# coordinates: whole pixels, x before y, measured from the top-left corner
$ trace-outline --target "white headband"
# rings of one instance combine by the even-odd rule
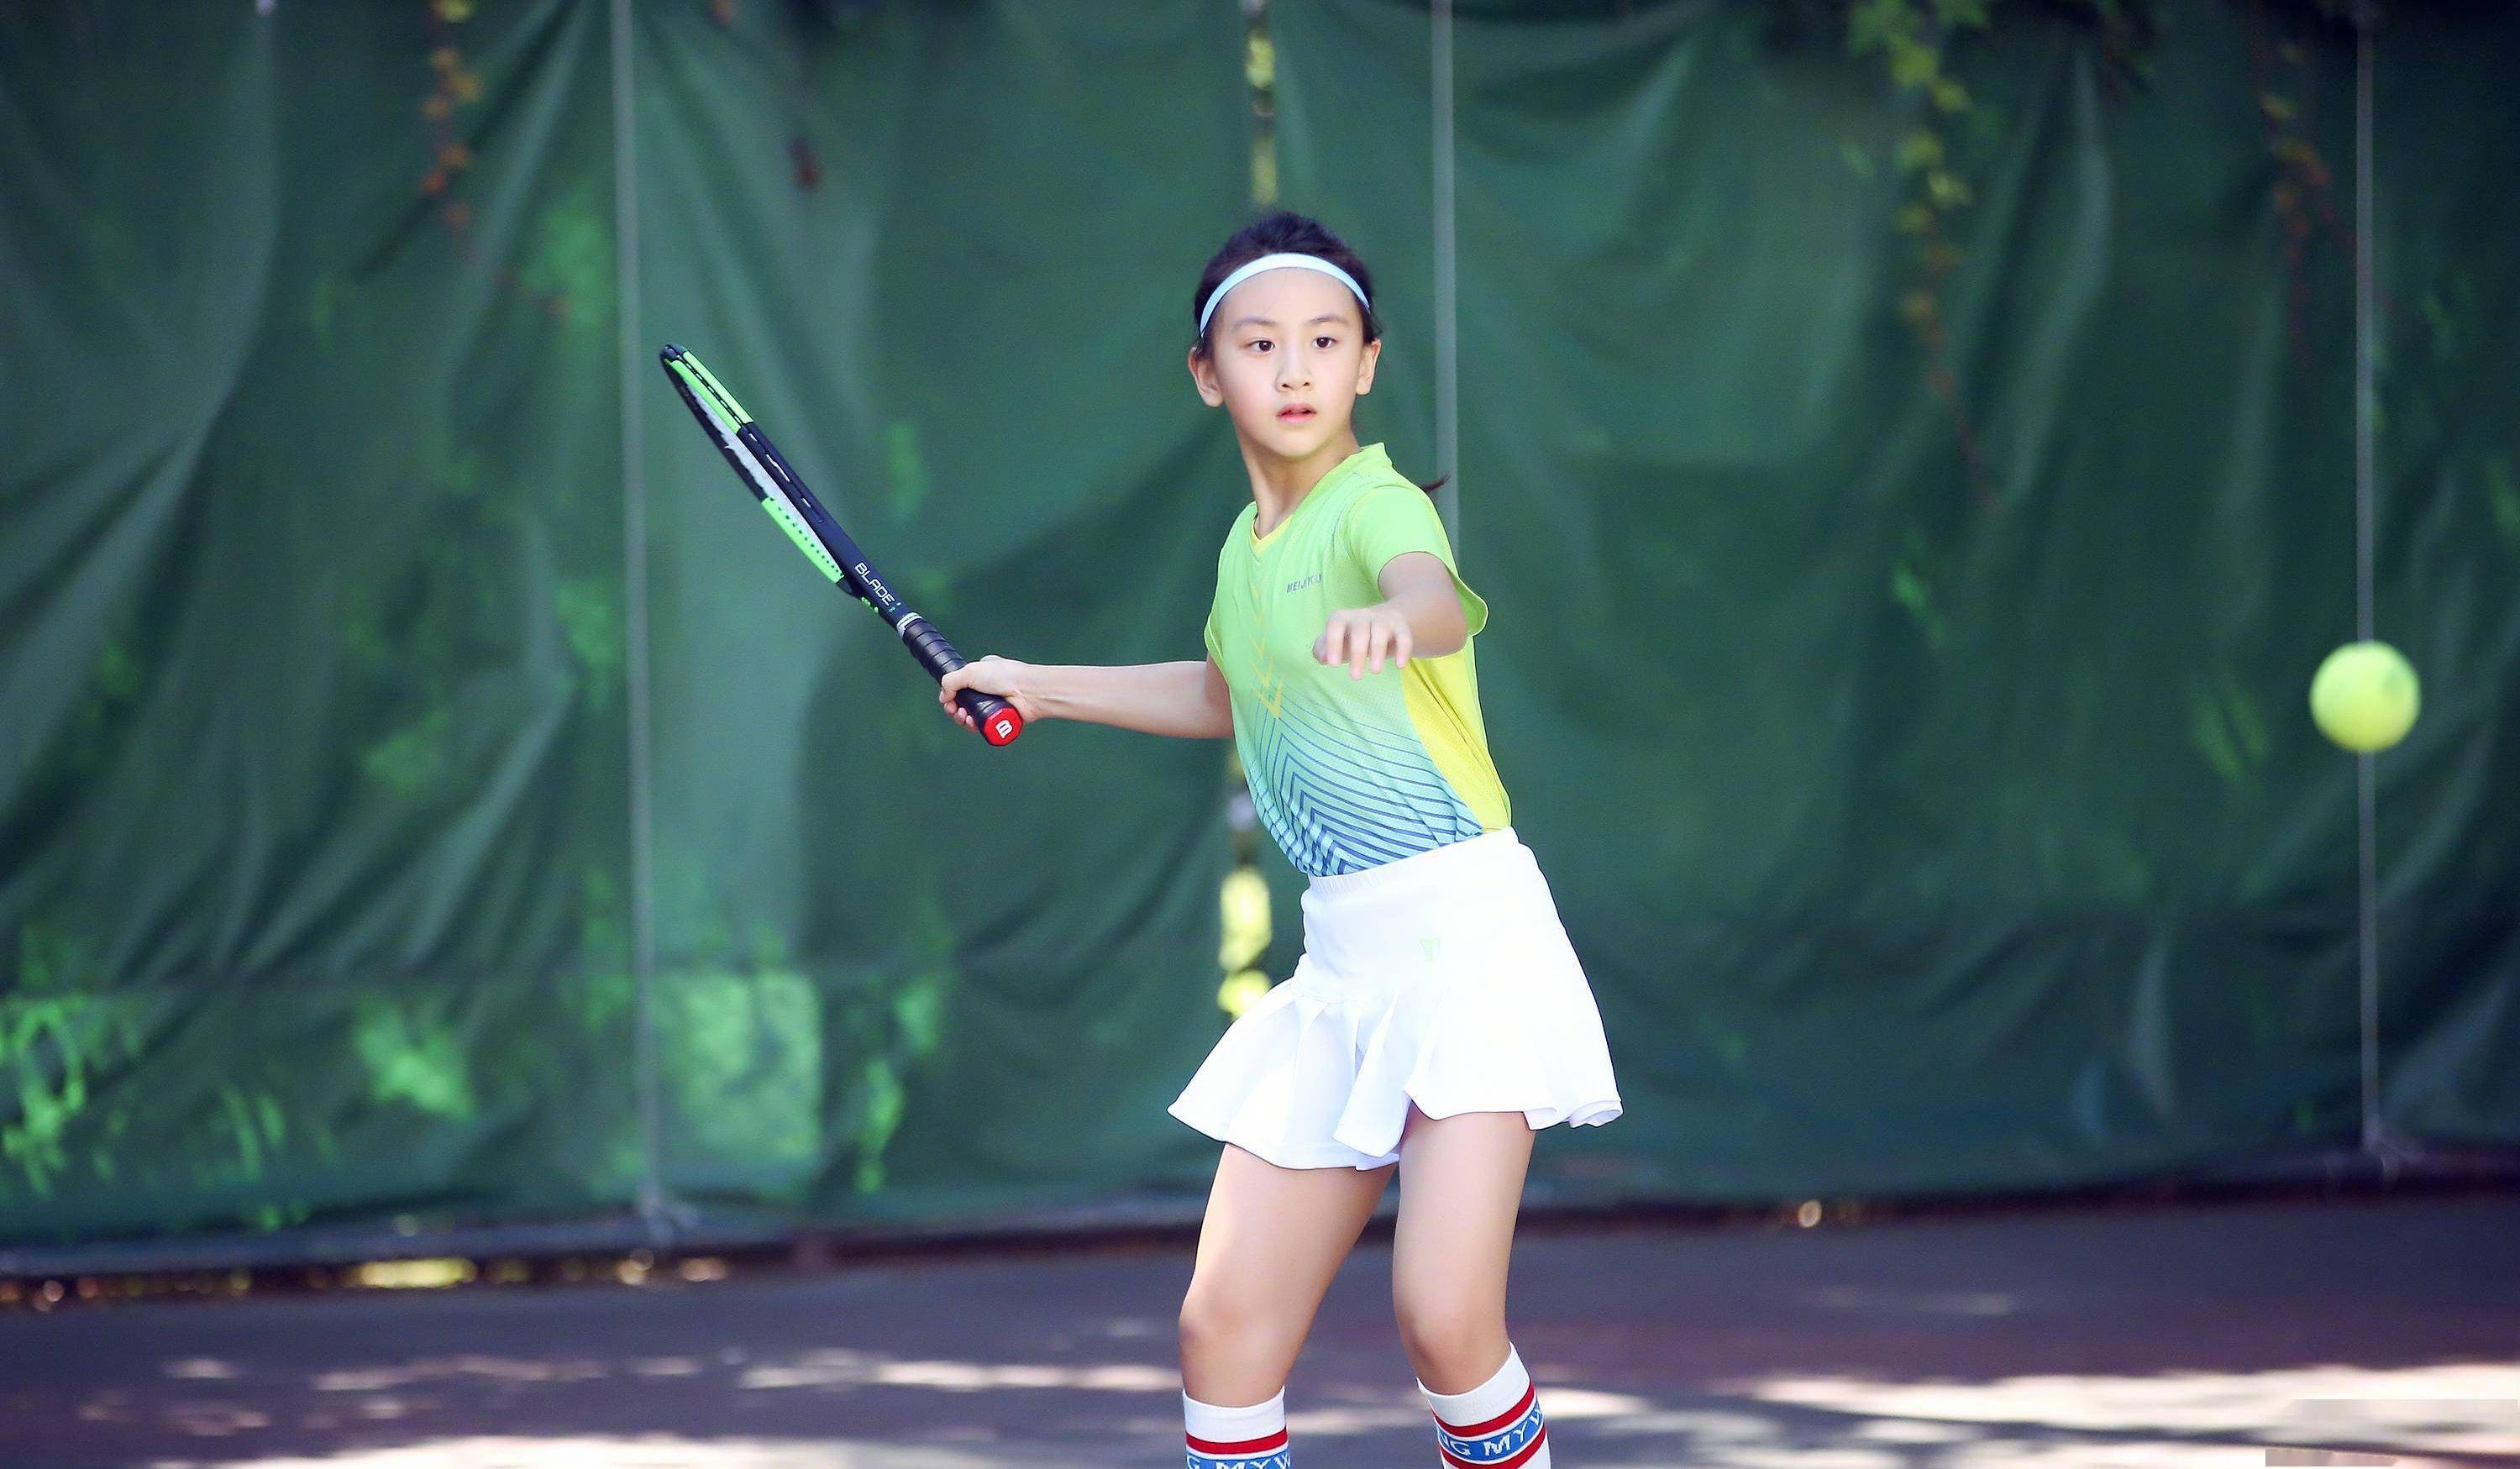
[[[1367,302],[1366,293],[1350,274],[1333,263],[1314,255],[1299,253],[1272,253],[1253,259],[1235,271],[1222,281],[1209,295],[1201,311],[1198,324],[1198,333],[1203,338],[1211,315],[1225,294],[1247,278],[1263,271],[1281,268],[1298,268],[1311,270],[1334,277],[1354,292],[1363,307]]]

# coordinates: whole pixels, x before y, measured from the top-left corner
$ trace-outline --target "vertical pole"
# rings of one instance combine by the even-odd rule
[[[1245,83],[1245,105],[1251,109],[1255,141],[1251,160],[1250,195],[1254,207],[1273,207],[1279,200],[1279,192],[1274,116],[1274,47],[1270,53],[1273,60],[1265,78],[1255,63],[1261,43],[1267,38],[1266,0],[1240,0],[1244,20],[1241,74]]]
[[[2373,41],[2369,15],[2364,14],[2358,28],[2356,107],[2356,537],[2357,635],[2362,641],[2374,638],[2375,441],[2376,396],[2374,374]],[[2365,752],[2357,756],[2362,1142],[2366,1150],[2379,1151],[2383,1145],[2379,1052],[2378,881],[2376,843],[2376,755]]]
[[[1452,0],[1434,0],[1430,8],[1434,295],[1435,371],[1437,473],[1451,476],[1438,492],[1438,507],[1458,559],[1462,554],[1459,515],[1457,261],[1455,177],[1454,20]]]
[[[661,1176],[658,1107],[658,1067],[654,1026],[654,972],[652,843],[652,795],[648,550],[641,403],[642,360],[635,111],[631,82],[633,44],[631,0],[612,0],[609,8],[614,160],[616,270],[624,593],[631,958],[634,987],[634,1079],[642,1158],[637,1207],[652,1243],[664,1244],[672,1236]]]

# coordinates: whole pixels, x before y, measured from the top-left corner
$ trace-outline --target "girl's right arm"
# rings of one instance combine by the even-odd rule
[[[977,728],[953,698],[965,687],[1008,699],[1028,724],[1046,717],[1087,721],[1162,735],[1222,738],[1233,734],[1233,720],[1226,683],[1212,659],[1135,665],[1038,665],[988,655],[948,674],[940,683],[939,701],[946,713],[968,730]]]

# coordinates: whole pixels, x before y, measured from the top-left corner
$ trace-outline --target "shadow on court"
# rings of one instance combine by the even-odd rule
[[[1526,1231],[1511,1280],[1515,1338],[1542,1387],[1557,1462],[1568,1469],[1773,1466],[1808,1469],[2087,1469],[2326,1462],[2520,1466],[2520,1194],[2485,1193],[2312,1202],[2246,1202],[1910,1219],[1856,1227],[1596,1228]],[[945,1261],[810,1273],[764,1269],[706,1284],[336,1293],[178,1304],[120,1304],[0,1315],[0,1462],[10,1466],[309,1464],[409,1469],[424,1465],[850,1469],[1175,1465],[1181,1449],[1172,1319],[1191,1263],[1186,1247],[1118,1254]],[[1296,1461],[1306,1469],[1433,1464],[1428,1425],[1389,1319],[1387,1248],[1365,1245],[1335,1284],[1288,1390]],[[2270,1455],[2269,1445],[2362,1453],[2361,1458]]]

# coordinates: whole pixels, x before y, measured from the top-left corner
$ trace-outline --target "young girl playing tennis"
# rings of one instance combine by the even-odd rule
[[[1356,398],[1371,390],[1381,342],[1367,267],[1315,220],[1282,211],[1238,232],[1206,265],[1192,304],[1196,326],[1188,368],[1204,402],[1229,411],[1253,497],[1224,539],[1202,661],[1116,667],[1036,665],[986,656],[944,679],[939,702],[968,728],[953,694],[967,687],[1010,698],[1027,721],[1060,716],[1176,736],[1236,737],[1255,809],[1291,863],[1306,872],[1303,954],[1293,973],[1232,1024],[1169,1111],[1224,1143],[1180,1320],[1189,1469],[1290,1469],[1282,1386],[1325,1292],[1397,1168],[1402,1182],[1392,1258],[1396,1317],[1446,1465],[1548,1469],[1552,1460],[1538,1399],[1505,1324],[1510,1243],[1535,1129],[1609,1122],[1622,1110],[1596,1004],[1532,854],[1516,837],[1483,733],[1471,643],[1488,609],[1457,573],[1445,529],[1425,491],[1394,470],[1381,443],[1359,447],[1350,422]]]

